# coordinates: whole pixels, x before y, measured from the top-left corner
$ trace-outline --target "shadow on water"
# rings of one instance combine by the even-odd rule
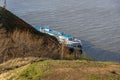
[[[96,48],[94,44],[93,44],[88,41],[82,40],[83,45],[83,49],[87,55],[93,59],[93,60],[98,61],[106,61],[119,62],[120,64],[120,53],[108,51],[109,50],[105,50],[98,48]]]

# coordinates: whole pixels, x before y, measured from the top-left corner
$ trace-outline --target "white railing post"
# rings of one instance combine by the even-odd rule
[[[6,0],[4,0],[3,8],[7,9],[6,8]]]

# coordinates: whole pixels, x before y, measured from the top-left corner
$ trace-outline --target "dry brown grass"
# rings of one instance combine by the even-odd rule
[[[18,76],[15,76],[15,75],[18,75],[21,71],[24,71],[24,69],[26,69],[30,64],[28,64],[19,68],[16,68],[13,70],[8,71],[1,74],[0,74],[0,78],[1,80],[15,80],[16,77]],[[11,79],[11,78],[13,78]],[[14,78],[14,79],[13,79]]]
[[[62,61],[60,62],[51,62],[47,64],[52,67],[50,67],[50,71],[51,73],[47,75],[42,77],[41,80],[120,80],[120,66],[119,64],[109,63],[90,62],[74,61]]]
[[[0,64],[0,74],[2,74],[2,73],[10,71],[18,68],[26,65],[31,64],[35,62],[46,60],[49,58],[45,58],[33,57],[26,57],[24,58],[16,58],[12,59]]]
[[[4,61],[18,57],[24,57],[22,58],[31,56],[36,57],[34,56],[39,57],[48,57],[53,58],[54,55],[54,59],[55,58],[59,57],[56,55],[59,54],[59,47],[60,46],[56,45],[60,43],[56,43],[58,42],[53,39],[49,37],[51,36],[45,37],[41,37],[33,36],[32,33],[31,35],[29,31],[23,31],[15,30],[14,32],[10,34],[6,34],[7,36],[6,38],[2,38],[0,41],[1,41],[0,47],[1,51],[0,52],[1,56],[0,57],[1,57],[1,61]]]

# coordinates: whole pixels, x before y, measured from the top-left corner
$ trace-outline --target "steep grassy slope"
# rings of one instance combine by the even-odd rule
[[[47,34],[45,34],[35,30],[32,26],[28,24],[16,16],[12,13],[7,10],[0,7],[0,63],[4,62],[8,60],[16,58],[33,57],[44,57],[56,59],[60,59],[61,47],[61,46],[58,42],[56,38]],[[69,51],[66,47],[65,49],[65,53],[64,57],[70,58],[69,55]],[[71,57],[74,58],[74,56]]]
[[[56,60],[57,61],[53,60],[48,60],[46,61],[38,62],[31,64],[29,64],[23,67],[10,71],[7,72],[0,75],[0,78],[3,80],[120,80],[120,64],[114,63],[104,62],[100,62],[84,61],[78,61],[80,60],[74,61],[64,61],[66,60],[62,61]]]

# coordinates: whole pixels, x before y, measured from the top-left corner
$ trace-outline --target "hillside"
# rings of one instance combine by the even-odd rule
[[[51,52],[51,54],[59,53],[58,52],[57,50],[59,46],[58,45],[58,41],[53,37],[46,34],[41,33],[37,31],[30,25],[25,22],[10,12],[0,7],[0,62],[6,61],[13,58],[22,57],[34,56],[35,58],[35,56],[39,57],[44,56],[44,57],[46,56],[47,58],[47,54]],[[49,55],[49,57],[53,57],[51,56]],[[54,51],[55,50],[57,51]]]
[[[47,61],[42,61],[29,64],[25,66],[12,70],[6,72],[0,75],[0,79],[5,80],[120,80],[120,64],[116,63],[105,62],[101,62],[85,61],[75,60],[69,61],[63,60],[59,61],[61,60],[45,60]]]
[[[42,33],[36,30],[30,25],[9,11],[1,7],[0,8],[0,63],[7,61],[11,59],[18,58],[32,57],[49,58],[56,59],[60,59],[61,51],[61,46],[55,37],[49,35],[44,33]],[[65,47],[64,50],[64,59],[74,59],[74,55],[70,54],[70,53],[69,49]]]

